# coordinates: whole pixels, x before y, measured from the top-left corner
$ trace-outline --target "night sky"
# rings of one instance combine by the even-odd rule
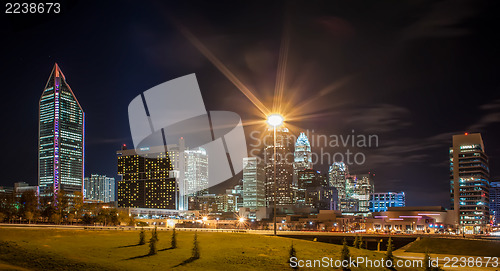
[[[349,167],[351,173],[375,172],[375,191],[406,191],[408,205],[449,205],[448,149],[452,134],[482,132],[493,178],[500,175],[500,97],[499,89],[500,31],[497,17],[500,3],[493,1],[344,1],[242,2],[185,1],[175,4],[140,1],[89,1],[63,2],[62,13],[56,16],[10,15],[1,14],[1,61],[2,167],[0,185],[11,186],[20,180],[37,185],[37,156],[38,102],[54,63],[58,63],[86,114],[86,174],[95,173],[116,177],[116,152],[122,144],[132,145],[128,121],[128,105],[134,97],[154,86],[187,74],[196,73],[207,110],[224,110],[239,113],[245,125],[262,118],[257,109],[223,73],[199,51],[180,29],[188,30],[270,109],[283,40],[288,46],[283,101],[294,114],[289,123],[293,134],[307,130],[326,135],[377,134],[380,146],[353,150],[366,154],[366,163]],[[244,132],[263,129],[261,125],[247,125]],[[327,170],[327,164],[315,166],[319,170]],[[329,149],[325,151],[343,152],[343,148]],[[234,184],[231,179],[218,189]]]

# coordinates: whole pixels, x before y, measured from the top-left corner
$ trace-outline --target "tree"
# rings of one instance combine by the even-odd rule
[[[61,220],[61,215],[57,213],[53,213],[50,218],[50,221],[55,224],[60,224]]]
[[[197,232],[195,231],[193,243],[192,254],[192,259],[199,259],[200,257],[200,253],[199,246],[197,238]]]
[[[153,231],[152,236],[153,237],[154,237],[156,241],[159,241],[157,230],[157,229],[156,225]]]
[[[387,245],[387,250],[386,254],[385,259],[386,262],[390,262],[391,263],[390,266],[387,264],[388,267],[393,266],[394,266],[394,261],[393,250],[394,248],[392,243],[392,239],[390,236]]]
[[[3,212],[0,212],[0,223],[4,221],[6,216],[5,215]]]
[[[139,245],[144,245],[145,243],[145,233],[144,228],[142,228],[139,235],[140,239],[139,241]]]
[[[80,219],[83,215],[84,208],[84,204],[83,193],[81,192],[74,192],[72,202],[71,212],[74,213],[76,219]]]
[[[75,214],[71,213],[69,213],[67,217],[67,221],[72,225],[73,222],[75,218]]]
[[[158,239],[157,235],[156,226],[152,233],[152,236],[150,240],[150,248],[149,255],[153,255],[157,254],[157,245]]]
[[[27,221],[28,219],[28,223],[31,224],[31,220],[33,220],[34,216],[32,212],[28,211],[24,213],[24,217]]]
[[[358,247],[359,243],[358,235],[356,235],[353,243],[353,247],[356,248]]]
[[[341,252],[341,259],[340,259],[342,263],[343,269],[344,270],[351,270],[347,267],[344,267],[344,263],[346,262],[349,263],[350,261],[350,255],[349,248],[348,248],[346,239],[344,237],[343,242],[343,246]]]
[[[290,264],[291,262],[291,258],[296,257],[296,251],[293,245],[293,240],[290,248],[289,253],[288,263]],[[294,269],[298,269],[298,265],[293,266],[295,267],[291,267]]]
[[[176,233],[175,227],[174,226],[172,233],[171,244],[171,248],[173,249],[177,248]]]
[[[19,199],[20,210],[20,214],[26,221],[27,219],[29,223],[36,217],[38,217],[38,198],[35,191],[33,190],[27,190],[22,193],[20,198]]]
[[[358,247],[356,248],[362,249],[362,248],[363,243],[362,236],[360,236],[358,242]]]
[[[69,207],[69,198],[65,191],[60,190],[57,192],[56,203],[57,201],[56,208],[57,206],[57,211],[59,214],[61,218],[65,216],[68,211]]]

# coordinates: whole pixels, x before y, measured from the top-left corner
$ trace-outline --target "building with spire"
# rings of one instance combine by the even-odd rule
[[[61,191],[68,193],[83,192],[84,170],[84,112],[72,90],[66,81],[65,77],[57,63],[56,63],[53,68],[39,101],[39,123],[38,146],[38,181],[40,192],[40,196],[52,196],[57,195]]]
[[[295,143],[294,160],[294,179],[297,180],[299,170],[300,171],[311,170],[313,167],[312,159],[312,155],[310,143],[305,133],[301,132]]]

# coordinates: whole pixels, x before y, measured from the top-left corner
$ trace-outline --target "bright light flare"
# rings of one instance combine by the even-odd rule
[[[284,121],[284,117],[279,114],[272,114],[267,117],[267,121],[266,121],[270,126],[277,127],[282,125]]]
[[[241,217],[240,219],[239,217],[239,222],[242,223],[244,223],[245,222],[245,218]]]
[[[205,216],[202,218],[203,221],[207,221],[208,219],[209,218]]]

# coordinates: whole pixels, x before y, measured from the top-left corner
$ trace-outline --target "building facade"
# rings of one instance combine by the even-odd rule
[[[387,211],[389,207],[405,207],[405,192],[385,192],[383,193],[374,193],[370,195],[369,208],[370,212],[383,212]]]
[[[497,225],[500,224],[500,181],[494,181],[496,182],[491,182],[490,191],[490,212],[492,216],[493,223]]]
[[[356,185],[352,197],[358,201],[358,211],[365,213],[369,212],[369,204],[370,196],[374,191],[374,187],[373,174],[370,173],[366,174],[361,174],[356,176]]]
[[[335,162],[330,166],[329,171],[329,185],[337,189],[339,203],[338,210],[341,210],[340,205],[340,201],[347,199],[346,182],[346,180],[349,174],[348,169],[344,162]]]
[[[70,194],[77,192],[83,193],[84,169],[84,112],[76,97],[67,82],[65,77],[57,64],[55,64],[39,101],[39,123],[38,146],[38,182],[41,196],[56,196],[60,190]]]
[[[84,197],[85,199],[97,201],[106,203],[111,202],[116,200],[115,193],[116,192],[115,185],[115,178],[104,176],[106,175],[91,174],[91,177],[85,177],[84,182]]]
[[[185,181],[187,189],[187,196],[199,196],[203,195],[208,194],[208,188],[209,184],[208,179],[208,156],[206,150],[200,147],[195,149],[189,150],[185,150],[185,162],[186,166],[185,173]]]
[[[456,227],[461,231],[468,233],[479,233],[484,232],[490,220],[489,207],[489,165],[482,138],[480,133],[471,134],[453,135],[453,144],[449,151],[450,159],[450,200],[451,209],[455,211],[456,221]]]
[[[178,188],[175,176],[171,177],[173,173],[171,159],[168,151],[163,147],[152,147],[138,155],[134,149],[128,150],[125,148],[117,152],[118,166],[118,175],[122,177],[118,182],[118,207],[141,208],[168,209],[177,209],[178,199]]]
[[[313,166],[312,159],[312,155],[310,143],[305,133],[301,132],[295,143],[294,160],[294,178],[297,183],[298,179],[298,172],[306,170],[312,170]]]
[[[259,157],[249,157],[247,158],[243,158],[243,206],[250,209],[254,210],[260,207],[266,207],[266,194],[265,181],[266,179],[264,169],[264,165],[260,161]]]
[[[296,185],[293,180],[293,164],[294,160],[293,151],[293,140],[288,129],[284,127],[279,128],[277,128],[276,137],[276,181],[274,177],[274,150],[273,129],[268,129],[268,136],[265,137],[265,147],[264,151],[266,182],[266,202],[267,206],[274,206],[275,199],[277,206],[294,204],[295,201]]]

